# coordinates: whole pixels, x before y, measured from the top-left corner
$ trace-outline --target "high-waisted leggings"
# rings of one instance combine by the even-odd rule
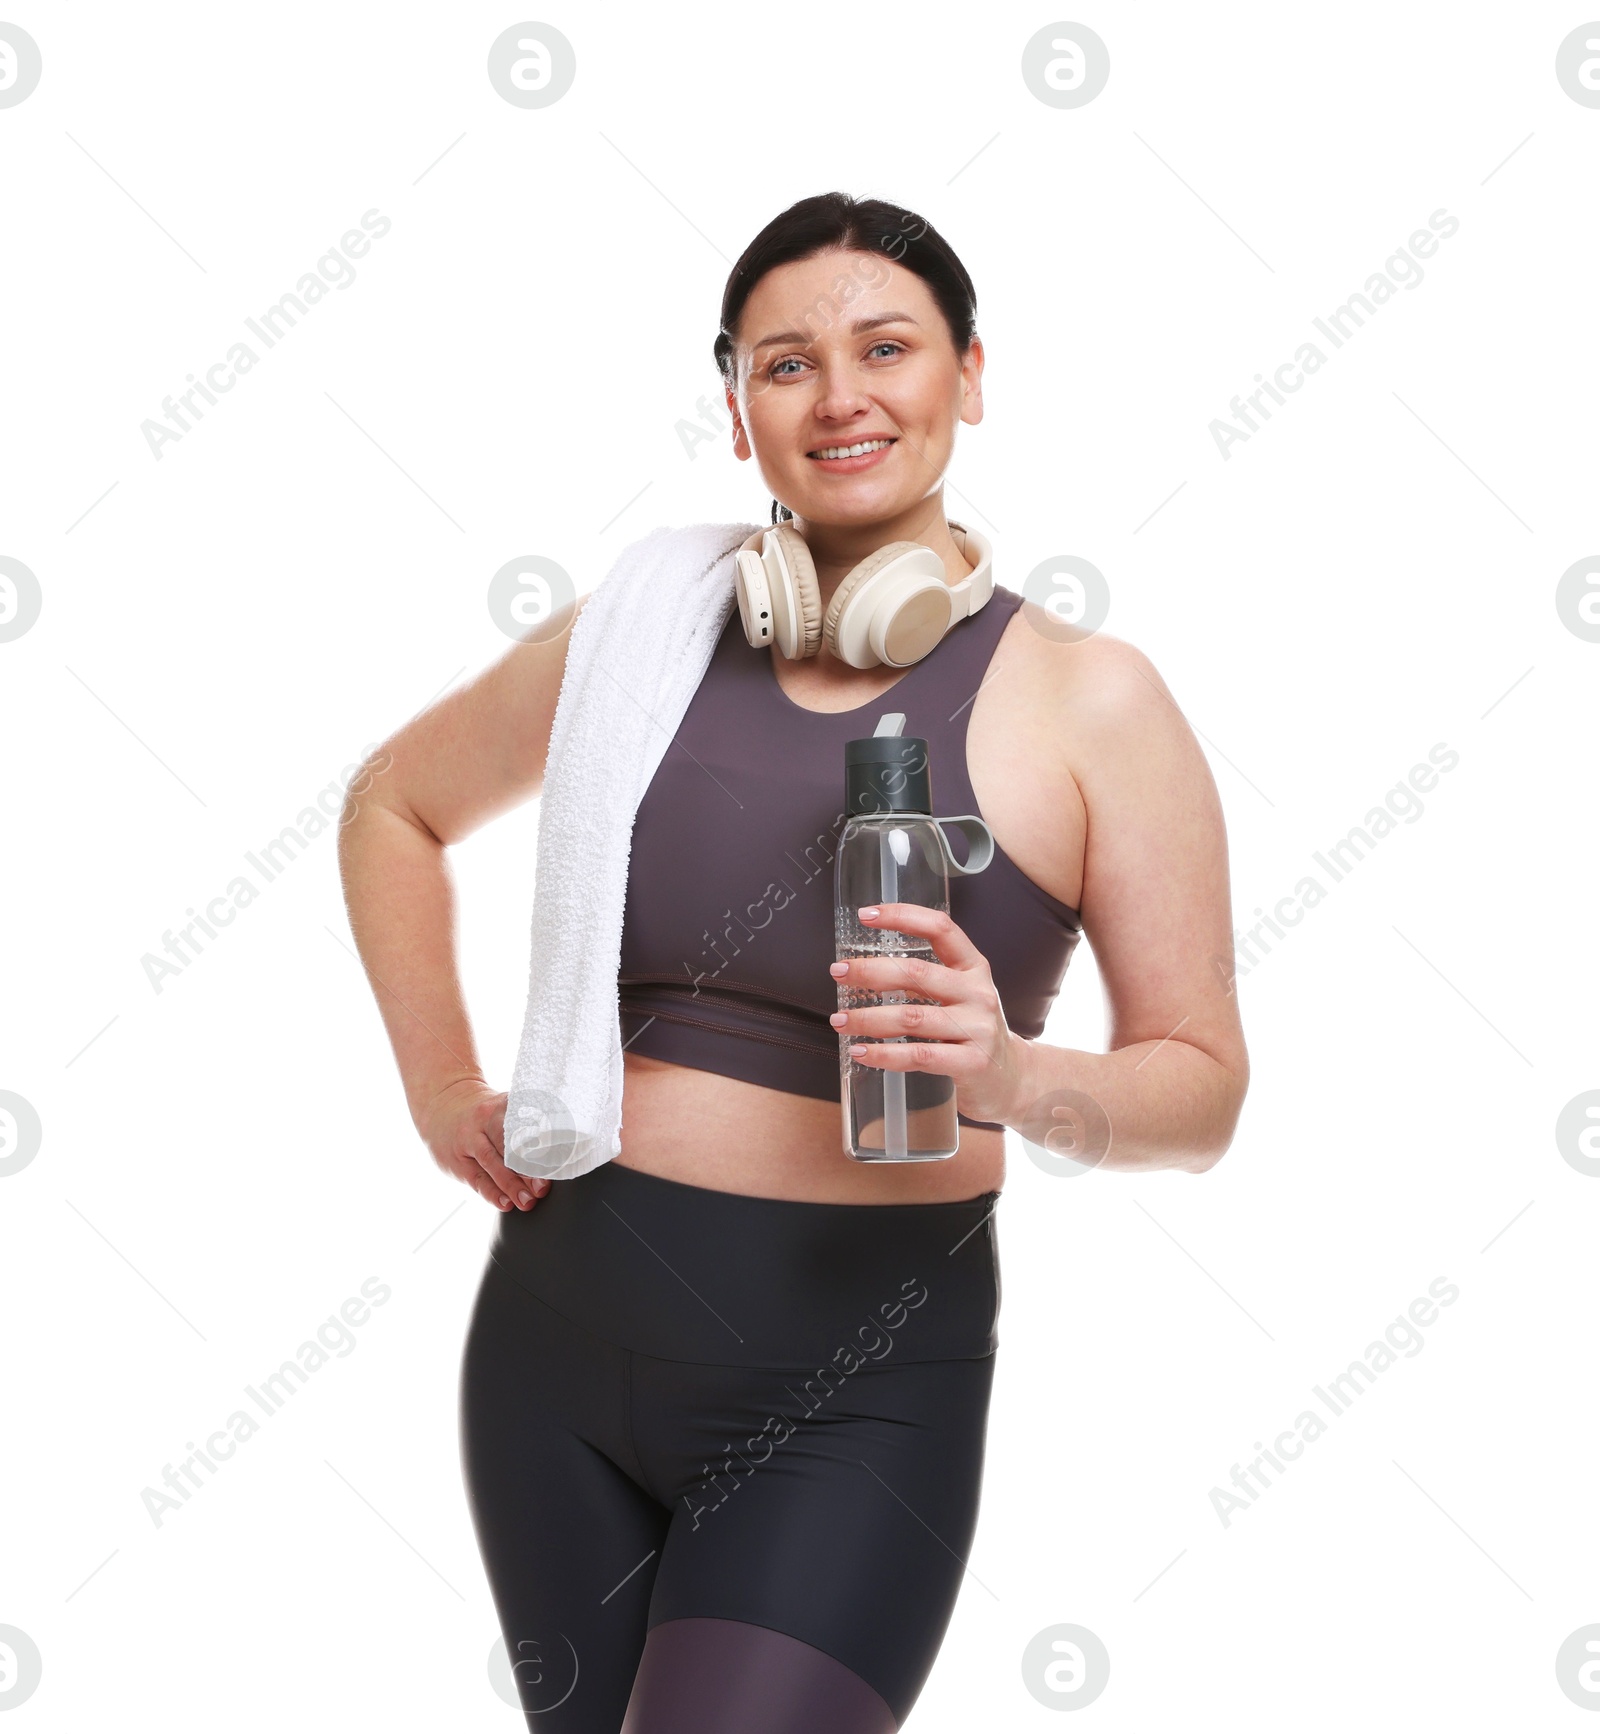
[[[500,1216],[470,1323],[461,1369],[461,1449],[471,1513],[528,1728],[556,1734],[889,1734],[902,1726],[930,1671],[961,1587],[977,1516],[1000,1298],[993,1192],[954,1203],[859,1205],[776,1200],[683,1185],[611,1162],[552,1188],[533,1209]]]

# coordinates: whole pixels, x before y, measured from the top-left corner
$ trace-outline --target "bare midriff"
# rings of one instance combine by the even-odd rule
[[[946,1160],[862,1163],[843,1154],[841,1104],[768,1088],[738,1079],[625,1052],[621,1165],[691,1185],[758,1196],[814,1201],[874,1204],[954,1201],[1001,1189],[1004,1178],[1003,1135],[997,1131],[961,1126],[957,1153]]]

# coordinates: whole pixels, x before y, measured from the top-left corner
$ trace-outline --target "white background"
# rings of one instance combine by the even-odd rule
[[[1108,1646],[1111,1683],[1081,1719],[1100,1728],[1570,1727],[1583,1719],[1555,1683],[1558,1645],[1600,1615],[1592,1489],[1598,1184],[1560,1158],[1556,1115],[1597,1076],[1592,904],[1599,649],[1562,625],[1556,580],[1596,548],[1595,184],[1600,118],[1556,83],[1556,46],[1587,14],[1529,0],[1519,6],[803,8],[605,6],[541,12],[576,48],[577,81],[550,109],[510,107],[486,77],[489,42],[528,14],[487,7],[11,8],[44,56],[39,89],[0,117],[5,352],[0,550],[38,575],[41,619],[0,653],[6,828],[0,1081],[42,1116],[41,1155],[0,1185],[0,1294],[7,1330],[0,1617],[40,1646],[45,1676],[17,1728],[518,1727],[488,1679],[496,1627],[460,1480],[455,1378],[493,1213],[439,1175],[415,1135],[343,914],[332,827],[159,994],[140,962],[386,732],[505,650],[484,601],[490,575],[517,554],[555,558],[587,589],[653,525],[765,518],[767,491],[719,438],[687,457],[677,425],[718,388],[710,352],[725,273],[753,233],[794,199],[836,187],[917,208],[955,245],[977,283],[988,415],[961,435],[946,505],[990,534],[1002,584],[1065,552],[1107,574],[1113,631],[1151,656],[1204,742],[1228,817],[1236,925],[1282,897],[1440,741],[1460,764],[1239,986],[1255,1078],[1233,1149],[1212,1172],[1050,1178],[1013,1146],[998,1222],[1006,1286],[982,1515],[965,1591],[911,1727],[1058,1727],[1022,1685],[1022,1649],[1043,1626],[1081,1623]],[[525,997],[536,802],[455,849],[468,999],[491,1079],[507,1082]],[[374,207],[393,222],[357,270],[157,461],[139,430]],[[1253,438],[1220,457],[1208,428],[1442,208],[1460,230]],[[393,1293],[284,1410],[158,1526],[142,1496],[374,1275]],[[1210,1497],[1442,1275],[1460,1296],[1287,1473],[1225,1527]],[[1112,56],[1105,92],[1076,111],[1036,101],[1019,74],[1025,41],[1062,15],[1092,25]],[[1099,1049],[1104,1007],[1087,945],[1074,961],[1045,1039]]]

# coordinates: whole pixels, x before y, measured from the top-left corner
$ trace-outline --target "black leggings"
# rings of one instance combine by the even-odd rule
[[[952,1204],[843,1205],[766,1199],[684,1185],[610,1163],[553,1187],[532,1210],[501,1215],[468,1330],[461,1371],[461,1451],[473,1520],[529,1729],[571,1734],[894,1734],[922,1690],[955,1604],[976,1522],[1000,1299],[992,1194]]]

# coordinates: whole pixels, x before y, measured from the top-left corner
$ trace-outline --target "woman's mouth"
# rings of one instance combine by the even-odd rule
[[[895,442],[894,438],[877,438],[849,443],[840,443],[817,448],[807,454],[809,459],[831,473],[849,474],[865,470],[880,462]]]

